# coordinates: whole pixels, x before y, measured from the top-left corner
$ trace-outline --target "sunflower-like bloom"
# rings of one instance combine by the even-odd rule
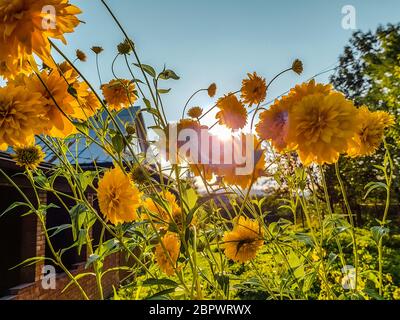
[[[158,224],[157,227],[161,227],[161,223],[169,223],[173,221],[177,224],[182,223],[182,215],[181,208],[177,202],[175,195],[168,191],[163,192],[159,192],[159,196],[162,202],[162,204],[150,198],[145,199],[144,206],[152,216],[151,219]],[[148,215],[144,215],[149,219]]]
[[[303,64],[301,60],[297,59],[295,59],[292,65],[292,69],[296,74],[301,75],[303,71]]]
[[[107,171],[99,182],[97,192],[100,209],[106,219],[115,225],[126,222],[132,222],[138,219],[137,210],[142,203],[141,198],[142,194],[130,178],[123,172],[121,168],[117,167],[108,171]]]
[[[247,122],[247,112],[242,102],[238,100],[236,96],[231,93],[223,97],[218,100],[217,105],[220,110],[216,115],[216,119],[218,119],[220,125],[224,125],[229,128],[234,130],[243,128]]]
[[[134,44],[132,40],[125,39],[124,41],[119,44],[118,43],[117,49],[119,54],[124,55],[129,55],[132,51],[133,46],[134,48]]]
[[[265,79],[258,76],[256,72],[252,74],[248,73],[248,79],[244,79],[242,82],[241,95],[244,103],[251,105],[254,104],[259,104],[265,101],[267,88]]]
[[[225,183],[238,186],[244,189],[255,183],[260,177],[265,176],[265,165],[266,165],[264,152],[261,147],[261,141],[253,134],[242,134],[239,139],[233,139],[233,164],[230,164],[215,166],[215,172],[219,177],[223,177]],[[246,155],[243,163],[236,163],[235,159],[240,159],[241,155]]]
[[[86,52],[81,51],[83,50],[78,49],[77,51],[76,49],[76,57],[78,60],[82,62],[86,62],[87,61],[87,57],[85,53]]]
[[[24,146],[14,147],[15,154],[12,155],[12,157],[18,166],[23,167],[24,167],[28,170],[35,170],[40,164],[44,159],[45,155],[42,150],[40,146],[36,145],[30,145],[28,146]]]
[[[156,261],[158,265],[162,272],[169,276],[173,275],[175,271],[177,262],[179,256],[181,243],[179,238],[177,234],[171,232],[167,232],[161,240],[163,245],[159,244],[156,247],[155,251],[155,255]]]
[[[62,62],[63,63],[58,64],[58,70],[62,75],[62,77],[66,80],[68,84],[72,85],[78,82],[79,82],[79,75],[77,71],[66,61]]]
[[[34,135],[41,133],[43,126],[41,118],[45,113],[40,94],[28,90],[22,86],[16,86],[10,82],[6,87],[0,87],[0,150],[6,150],[8,146],[28,145],[33,143]]]
[[[100,46],[94,46],[90,49],[97,55],[103,52],[105,50]]]
[[[68,63],[66,61],[58,65],[58,71],[62,74],[62,78],[66,81],[69,86],[74,92],[76,100],[75,103],[76,107],[73,116],[78,119],[83,120],[87,120],[87,118],[92,116],[99,110],[101,106],[100,102],[87,83],[79,80],[79,73]]]
[[[288,145],[287,136],[288,136],[289,108],[288,103],[283,103],[278,99],[269,109],[264,111],[260,114],[260,118],[259,122],[256,126],[256,131],[261,139],[270,141],[275,149],[279,152],[283,151]]]
[[[27,55],[26,57],[21,59],[10,57],[6,59],[7,58],[2,58],[0,52],[0,76],[2,76],[6,79],[13,79],[20,74],[28,74],[32,72],[32,68],[29,63],[33,64],[31,65],[36,65],[36,62],[32,59],[30,59]]]
[[[200,177],[205,180],[210,181],[208,180],[212,180],[213,176],[216,171],[216,167],[212,165],[208,164],[204,164],[198,163],[200,164],[190,164],[189,167],[191,171],[196,177]]]
[[[289,105],[290,110],[295,105],[300,102],[303,98],[313,94],[319,94],[328,95],[332,90],[332,86],[328,84],[328,85],[317,83],[313,80],[301,84],[296,86],[290,90],[289,94],[285,96],[281,99],[285,103]]]
[[[75,6],[70,4],[68,0],[0,0],[0,46],[2,49],[0,55],[0,59],[10,65],[9,61],[16,59],[22,64],[34,53],[40,57],[47,65],[52,66],[53,62],[50,58],[50,52],[51,48],[49,38],[58,39],[67,44],[63,34],[73,32],[80,22],[76,15],[81,13],[80,9]]]
[[[127,108],[133,105],[137,99],[135,92],[135,87],[134,83],[128,80],[122,79],[112,79],[108,84],[104,84],[101,88],[105,99],[110,109],[118,111],[124,108]]]
[[[207,92],[209,96],[209,97],[213,98],[214,97],[216,93],[217,87],[215,83],[213,83],[208,87]]]
[[[286,149],[290,150],[294,148],[294,145],[289,136],[289,119],[291,115],[291,112],[296,105],[301,102],[303,98],[315,94],[321,94],[325,96],[329,94],[332,89],[330,85],[319,84],[312,80],[297,86],[290,90],[289,94],[285,95],[281,99],[277,99],[269,109],[261,113],[259,122],[256,126],[256,131],[261,139],[270,141],[275,149],[280,152]]]
[[[63,78],[57,70],[49,72],[45,70],[39,74],[39,78],[35,73],[26,79],[26,86],[30,91],[39,93],[42,97],[42,103],[46,111],[46,112],[43,118],[44,133],[51,136],[59,138],[64,138],[76,132],[76,129],[67,116],[74,118],[79,106],[77,99],[70,93],[70,88],[64,77]]]
[[[257,252],[264,243],[263,236],[263,232],[258,222],[242,216],[235,221],[233,230],[229,232],[225,232],[223,239],[223,247],[225,250],[225,254],[228,258],[241,263],[254,259],[256,256]]]
[[[353,157],[371,155],[373,154],[383,141],[385,129],[393,125],[394,123],[394,117],[383,111],[372,112],[366,107],[364,106],[359,109],[357,118],[360,125],[358,129],[348,150],[348,154]]]
[[[200,124],[199,120],[189,119],[182,119],[176,124],[177,136],[176,135],[177,141],[170,141],[169,131],[167,134],[168,135],[166,144],[167,148],[167,159],[173,162],[180,163],[184,161],[191,163],[195,162],[196,163],[201,159],[201,155],[203,139],[203,130],[206,134],[206,138],[208,138],[208,127]],[[169,150],[172,145],[176,147],[175,154],[173,154],[173,150]]]
[[[194,119],[199,119],[197,118],[201,117],[202,113],[203,113],[203,109],[200,107],[193,107],[189,109],[187,113],[189,117],[190,117]]]
[[[335,163],[338,159],[340,154],[346,152],[353,137],[358,127],[357,114],[357,110],[351,101],[347,100],[341,93],[332,93],[326,96],[322,94],[316,94],[305,97],[292,110],[289,120],[289,132],[290,140],[297,145],[298,153],[303,164],[308,165],[313,162],[320,164],[329,163],[327,164]]]
[[[79,105],[75,110],[74,117],[78,119],[85,120],[90,117],[94,115],[101,107],[100,101],[89,87],[86,82],[77,82],[77,84],[73,86],[76,88],[78,104]]]

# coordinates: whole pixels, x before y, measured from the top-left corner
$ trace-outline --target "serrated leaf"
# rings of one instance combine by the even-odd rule
[[[153,67],[149,65],[145,64],[141,64],[141,65],[134,63],[134,65],[140,69],[141,69],[152,77],[154,78],[156,77],[156,73]]]

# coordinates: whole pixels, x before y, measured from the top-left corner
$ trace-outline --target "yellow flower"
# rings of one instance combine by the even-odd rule
[[[129,55],[132,51],[132,47],[134,47],[134,43],[130,40],[126,39],[124,41],[119,44],[118,45],[117,47],[119,54],[125,55]]]
[[[79,49],[77,50],[76,51],[76,58],[82,62],[86,62],[87,58],[86,54],[81,50]]]
[[[208,87],[207,91],[210,98],[211,96],[211,98],[215,96],[217,88],[216,84],[214,83],[213,83]]]
[[[141,193],[130,178],[123,172],[121,168],[117,167],[107,171],[99,182],[97,192],[100,209],[105,218],[115,225],[126,222],[131,222],[137,220],[137,210],[141,204]]]
[[[258,222],[242,216],[235,220],[235,222],[233,230],[229,232],[225,232],[223,239],[223,245],[222,245],[225,250],[225,254],[228,258],[241,263],[254,259],[256,256],[257,252],[264,243],[263,236],[263,232]]]
[[[233,139],[233,151],[239,156],[232,156],[233,160],[237,159],[242,155],[246,155],[245,163],[236,164],[238,163],[216,166],[215,170],[217,175],[224,178],[223,179],[226,184],[239,186],[244,189],[255,183],[260,177],[265,176],[265,165],[266,165],[264,152],[261,147],[261,142],[254,134],[242,134],[239,139]],[[247,173],[238,171],[239,169],[243,169],[252,163],[254,165],[250,168],[251,172]],[[248,155],[247,144],[252,139],[253,145],[248,147],[251,150],[252,154]],[[242,143],[242,146],[237,145]]]
[[[332,90],[332,85],[326,85],[318,83],[317,84],[314,79],[304,83],[300,85],[296,85],[295,87],[291,89],[288,95],[284,96],[281,100],[285,100],[283,101],[290,106],[290,110],[296,104],[300,102],[303,98],[313,94],[318,94],[328,95]]]
[[[0,5],[0,44],[1,49],[0,60],[19,59],[23,60],[34,53],[40,57],[48,66],[55,65],[50,58],[50,45],[49,38],[58,39],[67,44],[63,34],[73,32],[80,22],[76,15],[81,13],[80,9],[75,6],[70,4],[68,0],[1,0]],[[52,8],[55,12],[45,12],[43,8]]]
[[[70,87],[70,89],[73,89],[76,96],[77,101],[74,103],[76,106],[73,116],[78,119],[85,120],[90,117],[94,115],[101,107],[100,101],[97,99],[96,95],[92,92],[87,83],[79,80],[79,74],[69,63],[65,61],[57,66],[64,79]]]
[[[272,144],[275,149],[279,152],[283,151],[288,145],[287,137],[288,135],[289,107],[287,103],[281,103],[286,100],[278,100],[267,110],[263,111],[260,115],[259,123],[256,126],[256,131],[260,138],[264,140],[269,140]]]
[[[398,287],[394,290],[393,295],[393,299],[396,300],[400,300],[400,287]]]
[[[189,117],[196,119],[199,119],[197,118],[201,117],[202,113],[203,113],[203,109],[199,107],[193,107],[189,109],[187,113]]]
[[[166,145],[167,149],[167,158],[175,162],[179,163],[183,161],[193,162],[196,156],[199,159],[201,159],[201,154],[200,156],[202,140],[202,131],[204,130],[208,133],[208,127],[201,125],[198,120],[190,119],[181,119],[176,126],[177,133],[177,137],[176,146],[173,140],[171,144],[176,147],[176,154],[172,154],[169,149],[170,145],[170,140],[169,133],[167,133],[167,141]]]
[[[208,181],[212,179],[213,178],[213,174],[215,170],[214,166],[213,166],[209,164],[202,164],[198,163],[200,164],[190,164],[189,167],[191,171],[196,177],[200,177]]]
[[[75,110],[74,117],[78,119],[85,120],[90,117],[94,115],[101,107],[100,101],[89,87],[86,82],[79,82],[73,87],[76,89],[78,102],[78,106]]]
[[[21,145],[28,145],[33,143],[34,135],[41,133],[43,125],[40,117],[45,113],[40,94],[28,90],[22,86],[16,86],[10,83],[5,87],[0,87],[0,150],[6,150],[8,146]]]
[[[59,71],[68,83],[72,85],[78,82],[79,74],[66,60],[58,65],[58,69]]]
[[[157,223],[160,228],[162,223],[169,223],[173,221],[178,224],[182,223],[182,215],[181,208],[177,202],[175,195],[168,191],[158,193],[160,198],[161,198],[162,204],[153,200],[152,198],[147,198],[144,202],[144,206],[151,214],[157,216],[155,217],[150,218]],[[149,219],[148,215],[144,215]]]
[[[352,102],[348,100],[340,93],[332,93],[325,96],[322,94],[316,94],[305,97],[297,104],[293,108],[289,117],[289,138],[297,147],[298,153],[301,160],[304,165],[308,165],[313,162],[319,164],[330,163],[335,163],[338,159],[340,154],[346,152],[358,126],[357,117],[357,111]]]
[[[9,57],[11,58],[2,58],[0,52],[0,75],[4,77],[6,79],[13,79],[20,74],[28,74],[32,72],[32,67],[28,64],[36,65],[35,61],[32,59],[30,60],[27,56],[21,59]]]
[[[29,146],[22,146],[14,147],[15,154],[12,155],[12,158],[17,162],[15,163],[19,166],[27,168],[25,169],[35,170],[40,164],[44,159],[45,155],[42,150],[40,146],[35,145],[31,145]]]
[[[252,74],[248,73],[248,79],[243,79],[242,84],[241,95],[244,103],[251,105],[254,104],[259,104],[265,101],[267,88],[265,79],[260,77],[255,72]]]
[[[299,75],[301,75],[303,71],[303,64],[301,60],[297,59],[293,62],[292,66],[292,70]]]
[[[26,79],[26,87],[32,92],[41,93],[43,106],[46,110],[46,113],[43,118],[43,124],[45,128],[44,134],[59,138],[64,138],[76,132],[76,128],[66,116],[74,117],[79,106],[77,100],[70,94],[68,84],[56,69],[50,72],[43,71],[39,74],[40,80],[35,73]]]
[[[383,141],[385,129],[393,125],[394,123],[394,117],[383,111],[379,111],[373,112],[369,111],[367,107],[364,106],[359,109],[357,118],[360,125],[358,129],[348,150],[348,154],[353,157],[371,155],[373,154]]]
[[[98,46],[94,46],[90,49],[97,55],[103,52],[104,50],[102,47]]]
[[[135,182],[136,183],[140,185],[146,184],[149,180],[149,178],[151,179],[151,177],[152,176],[148,177],[150,174],[145,167],[141,164],[135,164],[131,170],[130,173],[132,178]]]
[[[119,111],[124,108],[127,108],[133,105],[137,99],[135,92],[135,85],[131,81],[123,79],[112,79],[108,84],[104,84],[101,88],[105,99],[109,107],[114,110]]]
[[[228,94],[218,100],[217,105],[220,110],[216,115],[216,119],[218,119],[220,125],[224,125],[231,129],[239,129],[243,128],[246,124],[247,120],[247,112],[242,102],[238,100],[236,96],[232,94]]]
[[[176,266],[180,251],[180,246],[181,244],[178,235],[174,233],[168,232],[164,236],[161,240],[163,245],[159,244],[156,246],[155,253],[155,257],[158,265],[162,272],[171,277],[174,274]]]

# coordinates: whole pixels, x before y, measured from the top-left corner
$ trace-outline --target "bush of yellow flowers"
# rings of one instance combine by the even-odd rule
[[[65,34],[75,32],[80,23],[80,9],[66,0],[0,0],[0,75],[7,81],[0,89],[0,146],[2,150],[13,149],[13,159],[21,166],[34,189],[58,193],[51,182],[57,177],[64,177],[73,191],[73,201],[81,207],[82,222],[78,227],[83,236],[77,240],[91,251],[87,264],[92,266],[101,299],[143,299],[156,296],[175,299],[236,299],[247,298],[280,299],[399,299],[399,289],[393,281],[386,262],[394,250],[384,244],[390,236],[388,215],[394,164],[388,150],[380,170],[385,180],[371,183],[366,188],[366,197],[375,188],[383,188],[387,194],[385,210],[371,229],[357,227],[337,164],[341,156],[355,158],[373,154],[385,141],[385,130],[394,124],[394,117],[385,112],[371,111],[364,106],[358,108],[341,93],[313,80],[297,85],[270,105],[266,103],[271,82],[258,73],[248,73],[240,87],[219,96],[210,110],[187,103],[177,124],[166,118],[161,95],[169,93],[158,85],[165,80],[180,78],[174,71],[166,68],[159,71],[142,63],[133,43],[106,1],[101,1],[120,29],[122,41],[116,50],[118,56],[124,56],[132,78],[128,79],[113,79],[96,91],[76,65],[92,58],[79,49],[74,57],[68,57],[53,40],[60,40],[66,44]],[[103,296],[104,260],[111,250],[102,239],[97,246],[91,240],[92,220],[83,218],[89,214],[116,240],[118,252],[130,258],[131,265],[120,267],[129,272],[131,280],[119,286],[112,297]],[[281,208],[291,213],[292,217],[270,220],[264,199],[251,192],[258,180],[273,177],[289,190]],[[167,145],[164,163],[152,162],[145,153],[154,149],[150,141],[145,141],[146,148],[139,150],[133,146],[146,125],[137,120],[140,114],[148,114],[154,122],[150,126],[161,132]],[[70,148],[72,140],[98,147],[113,160],[113,169],[97,167],[94,174],[89,174],[79,165],[78,156]],[[238,160],[234,150],[226,150],[227,141],[216,140],[202,121],[212,108],[216,110],[215,123],[230,129],[233,145],[250,151],[251,170],[244,170],[248,163]],[[332,205],[323,170],[324,165],[335,165],[345,207]],[[55,28],[42,29],[42,20],[48,18],[41,8],[49,4],[56,9],[57,23]],[[124,123],[126,130],[121,129],[119,114],[140,101],[145,106],[132,115],[132,123]],[[188,143],[192,153],[171,147],[177,138],[172,134],[171,127],[176,128],[176,136],[187,131],[196,139],[177,143],[179,148]],[[58,159],[50,173],[45,173],[38,167],[45,157],[42,145]],[[45,221],[47,206],[26,202],[30,213]],[[86,188],[95,188],[100,210],[96,211],[85,196]],[[194,94],[206,94],[212,99],[217,95],[217,85],[213,83]],[[89,297],[77,280],[81,275],[68,274],[71,285],[79,287],[83,300]],[[303,73],[302,61],[296,59],[284,72]],[[68,272],[60,252],[54,252],[53,263]],[[97,62],[104,48],[93,45],[92,50]],[[44,222],[44,230],[49,246],[52,240]],[[194,181],[203,185],[204,191],[197,191]],[[322,197],[317,194],[316,183],[322,186]],[[298,222],[299,212],[304,219],[303,224]],[[352,274],[346,274],[348,266],[352,266]],[[24,193],[15,183],[16,192]],[[57,61],[54,53],[63,58]]]

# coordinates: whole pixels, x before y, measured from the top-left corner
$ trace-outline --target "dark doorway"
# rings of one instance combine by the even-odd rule
[[[8,289],[26,283],[34,282],[35,278],[35,266],[21,267],[9,270],[27,259],[36,256],[36,244],[37,220],[35,214],[30,214],[26,216],[21,216],[29,211],[28,207],[20,206],[5,214],[0,220],[0,240],[1,246],[0,269],[0,296],[8,295]],[[14,187],[4,186],[0,186],[1,199],[0,204],[0,215],[15,202],[26,202]],[[31,189],[24,189],[23,192],[34,204],[36,199]]]
[[[52,193],[47,193],[47,203],[56,205],[58,208],[51,208],[47,211],[46,220],[46,225],[47,229],[57,227],[62,225],[71,224],[70,214],[68,210],[75,206],[76,202],[72,199],[68,197],[61,197],[61,199],[67,208],[65,208],[59,199]],[[65,267],[69,270],[74,269],[74,265],[78,263],[86,261],[86,247],[83,246],[79,255],[77,247],[69,248],[62,256],[62,260]],[[74,242],[71,228],[67,228],[51,237],[51,242],[53,247],[56,252],[60,250],[65,249],[72,246]],[[46,257],[54,258],[47,243],[46,244]],[[62,272],[62,268],[56,267],[57,272]]]

